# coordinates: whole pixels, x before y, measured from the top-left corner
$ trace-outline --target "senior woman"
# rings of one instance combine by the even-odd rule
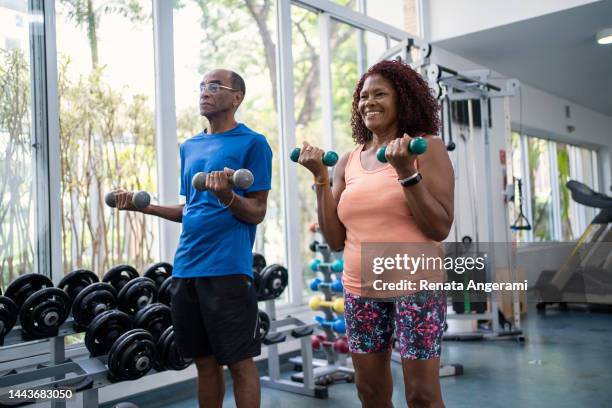
[[[365,283],[364,274],[372,271],[362,271],[361,245],[368,242],[437,243],[446,238],[453,222],[454,179],[452,166],[443,142],[433,136],[439,129],[438,106],[425,81],[406,64],[396,61],[382,61],[371,67],[358,82],[353,97],[351,126],[356,148],[340,158],[335,169],[332,190],[327,167],[320,161],[324,151],[305,142],[298,161],[313,173],[316,187],[319,226],[331,249],[344,251],[345,316],[349,346],[356,375],[357,392],[363,407],[370,408],[392,407],[392,379],[390,361],[393,338],[398,341],[401,355],[406,399],[410,407],[444,407],[439,378],[441,343],[446,312],[446,295],[439,291],[417,290],[386,301],[362,295]],[[427,152],[416,157],[407,147],[414,137],[424,137],[428,143]],[[385,144],[387,164],[377,160],[377,151]]]

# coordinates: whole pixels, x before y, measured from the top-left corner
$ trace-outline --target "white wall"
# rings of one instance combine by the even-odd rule
[[[543,15],[590,3],[598,0],[514,0],[510,1],[504,0],[422,0],[425,12],[425,19],[429,22],[426,34],[429,41],[435,41],[458,36]]]

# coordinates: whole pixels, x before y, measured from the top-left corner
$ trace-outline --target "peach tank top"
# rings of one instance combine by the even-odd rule
[[[346,292],[360,296],[362,283],[361,274],[361,243],[435,243],[424,234],[417,225],[407,203],[403,192],[403,188],[398,182],[397,174],[394,168],[389,164],[374,170],[366,170],[361,166],[360,154],[365,146],[359,145],[350,154],[345,170],[345,181],[346,187],[341,196],[338,206],[338,215],[340,220],[346,228],[346,237],[344,251],[344,261],[343,284]]]

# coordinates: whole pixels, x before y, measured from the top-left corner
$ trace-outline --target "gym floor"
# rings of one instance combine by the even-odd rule
[[[528,316],[523,322],[528,340],[522,344],[512,341],[444,342],[443,356],[444,362],[462,364],[464,368],[463,376],[442,378],[441,382],[446,407],[454,408],[482,406],[487,407],[601,407],[608,406],[612,400],[612,375],[610,353],[610,338],[612,331],[612,314],[591,312],[578,309],[562,312],[550,307],[545,316],[537,314],[535,306],[531,303]],[[276,390],[262,389],[262,407],[360,407],[354,384],[337,384],[330,387],[328,400],[318,400]],[[171,390],[162,389],[131,400],[140,406],[155,407],[184,408],[197,406],[194,381]],[[396,363],[391,363],[395,383],[393,401],[396,407],[406,406],[403,392],[401,367]],[[235,406],[231,384],[227,388],[224,406]],[[177,401],[176,395],[183,395],[189,398]],[[172,401],[163,399],[170,395],[175,395]]]

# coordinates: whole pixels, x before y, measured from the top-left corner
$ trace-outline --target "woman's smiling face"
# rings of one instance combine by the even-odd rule
[[[397,121],[397,95],[394,89],[392,82],[377,74],[375,74],[367,77],[359,96],[359,111],[366,127],[371,131],[375,133],[378,131],[388,128]]]

